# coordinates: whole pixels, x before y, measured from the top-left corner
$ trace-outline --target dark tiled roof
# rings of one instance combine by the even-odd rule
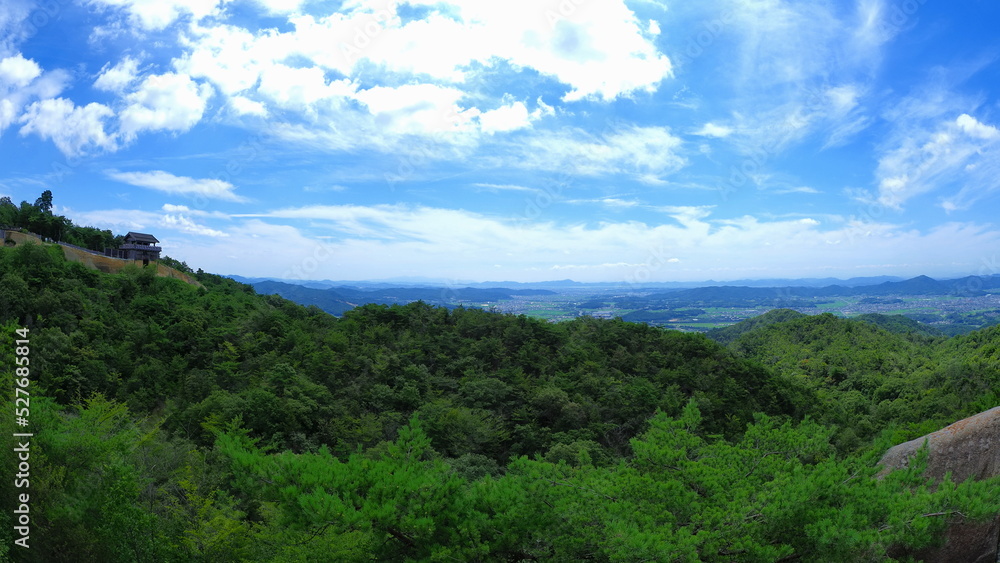
[[[125,241],[130,242],[148,243],[155,244],[159,242],[155,237],[149,234],[132,232],[128,232],[125,236]]]

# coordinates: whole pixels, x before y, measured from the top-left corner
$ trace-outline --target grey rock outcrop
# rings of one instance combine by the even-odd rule
[[[939,482],[950,471],[952,482],[960,483],[970,478],[979,480],[1000,475],[1000,406],[957,422],[929,435],[890,448],[879,462],[884,468],[883,473],[906,467],[926,440],[928,444],[928,462],[924,475]],[[948,528],[944,546],[912,554],[916,559],[929,563],[966,562],[971,563],[996,563],[998,559],[998,544],[1000,540],[1000,515],[990,522],[955,522]]]

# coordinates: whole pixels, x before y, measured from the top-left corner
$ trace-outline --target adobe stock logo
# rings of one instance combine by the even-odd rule
[[[911,24],[914,17],[923,5],[927,4],[927,0],[903,0],[892,5],[887,11],[885,16],[878,25],[878,29],[887,37],[895,35]]]

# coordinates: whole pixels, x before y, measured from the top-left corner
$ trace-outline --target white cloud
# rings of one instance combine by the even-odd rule
[[[341,258],[327,251],[328,245],[303,235],[298,229],[285,225],[277,225],[258,220],[248,220],[227,230],[229,237],[191,237],[169,251],[170,255],[207,270],[219,272],[238,272],[242,275],[278,276],[291,278],[297,276],[308,279],[323,269],[323,273],[335,271]],[[231,244],[234,239],[245,243],[238,245]]]
[[[114,232],[123,233],[129,231],[153,232],[161,241],[160,246],[164,248],[166,253],[174,257],[181,255],[194,244],[204,244],[204,236],[214,239],[229,238],[229,233],[210,228],[195,222],[185,215],[191,211],[164,214],[137,209],[107,209],[109,210],[76,211],[68,210],[65,214],[78,224],[110,229]],[[198,237],[191,241],[171,237],[170,241],[164,240],[163,230],[174,231],[181,234],[193,235]]]
[[[383,129],[400,133],[444,133],[468,129],[472,117],[479,113],[477,109],[469,113],[458,105],[459,100],[466,94],[459,89],[428,84],[409,84],[398,87],[376,86],[359,92],[353,97],[367,106],[376,121]]]
[[[204,226],[196,223],[186,216],[178,214],[177,215],[167,214],[162,217],[160,223],[165,226],[178,230],[184,233],[192,234],[200,236],[223,237],[229,237],[227,233]]]
[[[577,271],[578,280],[672,280],[735,279],[746,277],[823,274],[850,275],[856,272],[884,271],[887,264],[918,273],[962,263],[974,264],[1000,242],[1000,234],[975,225],[952,223],[924,232],[883,223],[852,221],[828,228],[812,217],[769,220],[748,216],[714,220],[712,207],[662,207],[676,222],[650,224],[637,221],[605,222],[592,226],[575,223],[540,222],[526,223],[460,210],[400,205],[358,206],[359,205],[290,207],[255,216],[277,223],[302,224],[336,235],[323,244],[322,257],[310,278],[319,279],[349,270],[355,279],[374,279],[421,271],[429,261],[440,265],[438,275],[466,279],[481,279],[499,263],[503,274],[525,279],[548,279],[554,264]],[[804,272],[803,265],[814,264],[817,254],[824,256],[823,265]],[[289,241],[300,241],[302,234],[295,228]],[[311,254],[319,243],[312,243],[302,254]],[[300,253],[295,244],[286,245],[290,252]],[[572,265],[566,265],[566,256],[575,257]]]
[[[118,93],[121,93],[136,80],[138,72],[138,62],[136,59],[126,56],[115,65],[110,67],[110,62],[104,66],[94,83],[94,87],[101,90]]]
[[[835,113],[840,114],[845,114],[857,107],[860,94],[858,87],[853,84],[846,84],[827,89],[824,93]]]
[[[44,72],[36,62],[26,58],[20,52],[0,60],[0,133],[8,127],[19,120],[25,107],[32,99],[45,100],[59,95],[66,87],[70,80],[69,74],[61,70]]]
[[[501,107],[497,109],[484,112],[479,115],[479,119],[481,128],[484,133],[491,134],[498,132],[504,132],[524,128],[530,126],[529,114],[527,108],[523,102],[515,102],[511,104]]]
[[[779,152],[815,134],[825,136],[824,148],[841,146],[872,124],[867,105],[869,92],[875,82],[883,56],[882,52],[891,35],[879,31],[885,22],[884,0],[860,0],[851,6],[825,2],[799,2],[788,0],[764,0],[752,2],[729,2],[731,9],[715,29],[712,39],[733,48],[717,51],[736,54],[733,59],[718,61],[736,95],[733,100],[732,140],[746,152]]]
[[[26,86],[41,74],[41,69],[37,63],[33,60],[24,58],[22,54],[18,54],[0,60],[0,92],[4,89],[22,88]]]
[[[188,130],[201,120],[208,101],[212,94],[212,88],[207,84],[197,84],[186,75],[171,73],[146,77],[137,90],[126,97],[128,105],[120,114],[121,131],[126,140],[134,139],[137,133],[143,131],[169,130],[183,132]]]
[[[68,210],[65,215],[71,218],[77,225],[85,225],[105,229],[110,229],[117,233],[124,233],[129,231],[150,232],[151,228],[159,223],[160,214],[134,209],[111,209],[107,210],[77,211]]]
[[[880,158],[876,172],[878,203],[899,210],[906,201],[919,195],[958,184],[963,187],[957,195],[946,202],[945,209],[952,211],[974,200],[977,196],[1000,188],[1000,179],[996,174],[1000,166],[1000,131],[994,126],[986,124],[967,114],[962,114],[956,118],[919,130],[908,128],[905,136],[900,135],[896,146],[885,152]]]
[[[36,134],[42,138],[52,140],[62,153],[67,156],[77,156],[93,148],[108,150],[114,150],[116,146],[114,139],[104,132],[104,120],[112,116],[114,111],[102,104],[92,103],[82,107],[75,106],[72,101],[62,98],[51,98],[30,104],[19,120],[24,124],[19,131],[21,135]]]
[[[733,128],[723,125],[719,125],[709,122],[704,124],[701,128],[693,132],[694,135],[721,138],[727,137],[733,133]]]
[[[210,211],[203,209],[193,209],[185,205],[165,204],[160,208],[165,212],[171,214],[181,214],[187,216],[210,217],[224,219],[230,219],[229,215],[220,211]]]
[[[323,16],[306,14],[288,5],[290,30],[249,30],[208,19],[191,23],[180,34],[181,55],[172,61],[177,75],[214,85],[231,117],[268,117],[268,135],[329,150],[368,148],[395,154],[410,154],[418,149],[427,158],[464,156],[492,134],[525,129],[558,110],[538,97],[533,107],[520,95],[503,94],[494,99],[478,90],[496,74],[539,73],[566,86],[564,100],[609,100],[655,90],[671,73],[671,63],[651,42],[650,25],[637,19],[621,0],[569,6],[544,6],[528,0],[514,0],[514,5],[456,0],[444,3],[415,0],[407,3],[427,13],[419,18],[401,18],[396,2],[347,2],[336,12]],[[131,105],[122,115],[122,134],[130,140],[139,130],[161,128],[181,131],[199,119],[209,92],[188,96],[189,119],[167,128],[165,113],[130,96]],[[278,6],[269,0],[260,0],[270,11]],[[655,182],[655,173],[645,176]]]
[[[519,156],[512,164],[534,169],[566,171],[584,175],[596,175],[619,174],[631,175],[648,183],[656,183],[685,166],[688,161],[678,153],[683,142],[664,127],[623,126],[597,137],[575,130],[560,133],[544,132],[519,142]]]
[[[287,32],[266,31],[255,34],[231,26],[193,27],[187,40],[192,51],[179,62],[178,69],[216,82],[226,94],[249,88],[262,69],[292,57],[310,62],[316,68],[350,77],[373,63],[390,73],[421,78],[425,81],[463,83],[469,79],[473,62],[488,70],[501,60],[517,68],[533,69],[570,87],[566,100],[593,98],[610,100],[639,91],[652,92],[671,72],[670,61],[649,41],[634,14],[619,0],[574,6],[572,12],[552,19],[546,14],[552,10],[531,0],[517,0],[502,4],[464,0],[443,3],[415,0],[408,4],[432,8],[429,17],[405,21],[398,16],[395,2],[382,5],[348,3],[338,12],[322,17],[301,14],[289,18],[295,30]],[[565,9],[554,5],[555,12]]]
[[[532,119],[535,120],[539,119],[545,116],[551,116],[556,114],[555,108],[547,104],[543,101],[542,97],[539,96],[536,100],[537,109],[532,113]]]
[[[239,115],[253,115],[261,117],[265,117],[269,114],[265,105],[261,103],[242,96],[234,96],[229,99],[229,106]]]
[[[197,21],[210,15],[217,13],[220,5],[225,4],[227,0],[87,0],[87,4],[107,8],[120,8],[129,14],[130,20],[146,30],[153,31],[162,30],[180,18],[190,15]]]
[[[971,137],[977,139],[991,141],[1000,138],[1000,131],[994,126],[984,124],[967,114],[962,114],[956,119],[955,124],[958,128]]]
[[[823,192],[808,186],[783,186],[781,187],[773,188],[769,190],[771,193],[780,194],[800,193],[811,194],[818,194]]]
[[[482,183],[476,183],[472,185],[485,191],[495,192],[502,191],[510,191],[536,193],[541,191],[537,188],[533,188],[517,185]]]
[[[337,100],[354,93],[355,88],[349,80],[336,80],[328,82],[322,69],[318,67],[293,68],[282,64],[273,64],[263,68],[258,92],[272,101],[280,107],[301,110],[310,110],[315,103],[321,100],[332,99]]]
[[[575,204],[599,204],[612,209],[620,209],[633,208],[642,205],[639,201],[633,200],[628,200],[612,197],[603,197],[605,198],[589,199],[579,199],[565,200],[566,203]]]
[[[15,51],[15,47],[30,31],[31,26],[24,25],[24,21],[28,19],[36,3],[26,0],[4,0],[0,5],[0,58]]]
[[[164,171],[136,172],[123,172],[112,170],[106,172],[107,176],[114,180],[139,187],[156,190],[172,194],[192,196],[199,196],[211,199],[216,199],[239,202],[247,201],[234,193],[235,187],[231,183],[215,179],[198,179],[182,176],[176,176]]]
[[[300,11],[302,6],[305,2],[305,0],[254,0],[260,5],[266,9],[270,14],[279,14],[283,15],[296,13]]]
[[[11,98],[2,98],[0,101],[0,133],[4,130],[16,120],[22,107],[21,103],[16,104]]]
[[[275,39],[278,35],[273,32],[262,32],[258,36],[245,29],[230,25],[218,25],[207,27],[193,25],[180,38],[180,43],[187,51],[173,62],[177,70],[194,78],[209,80],[225,95],[232,95],[249,90],[256,84],[264,67],[273,62],[282,60],[290,54]]]

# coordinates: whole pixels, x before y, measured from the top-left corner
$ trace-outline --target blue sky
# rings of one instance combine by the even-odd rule
[[[940,277],[1000,273],[1000,128],[1000,4],[991,1],[873,0],[817,2],[762,0],[653,1],[579,0],[440,1],[109,0],[0,3],[0,195],[30,201],[51,188],[57,211],[86,226],[155,233],[169,255],[214,273],[344,280],[422,277],[454,281],[678,281],[925,274]]]

